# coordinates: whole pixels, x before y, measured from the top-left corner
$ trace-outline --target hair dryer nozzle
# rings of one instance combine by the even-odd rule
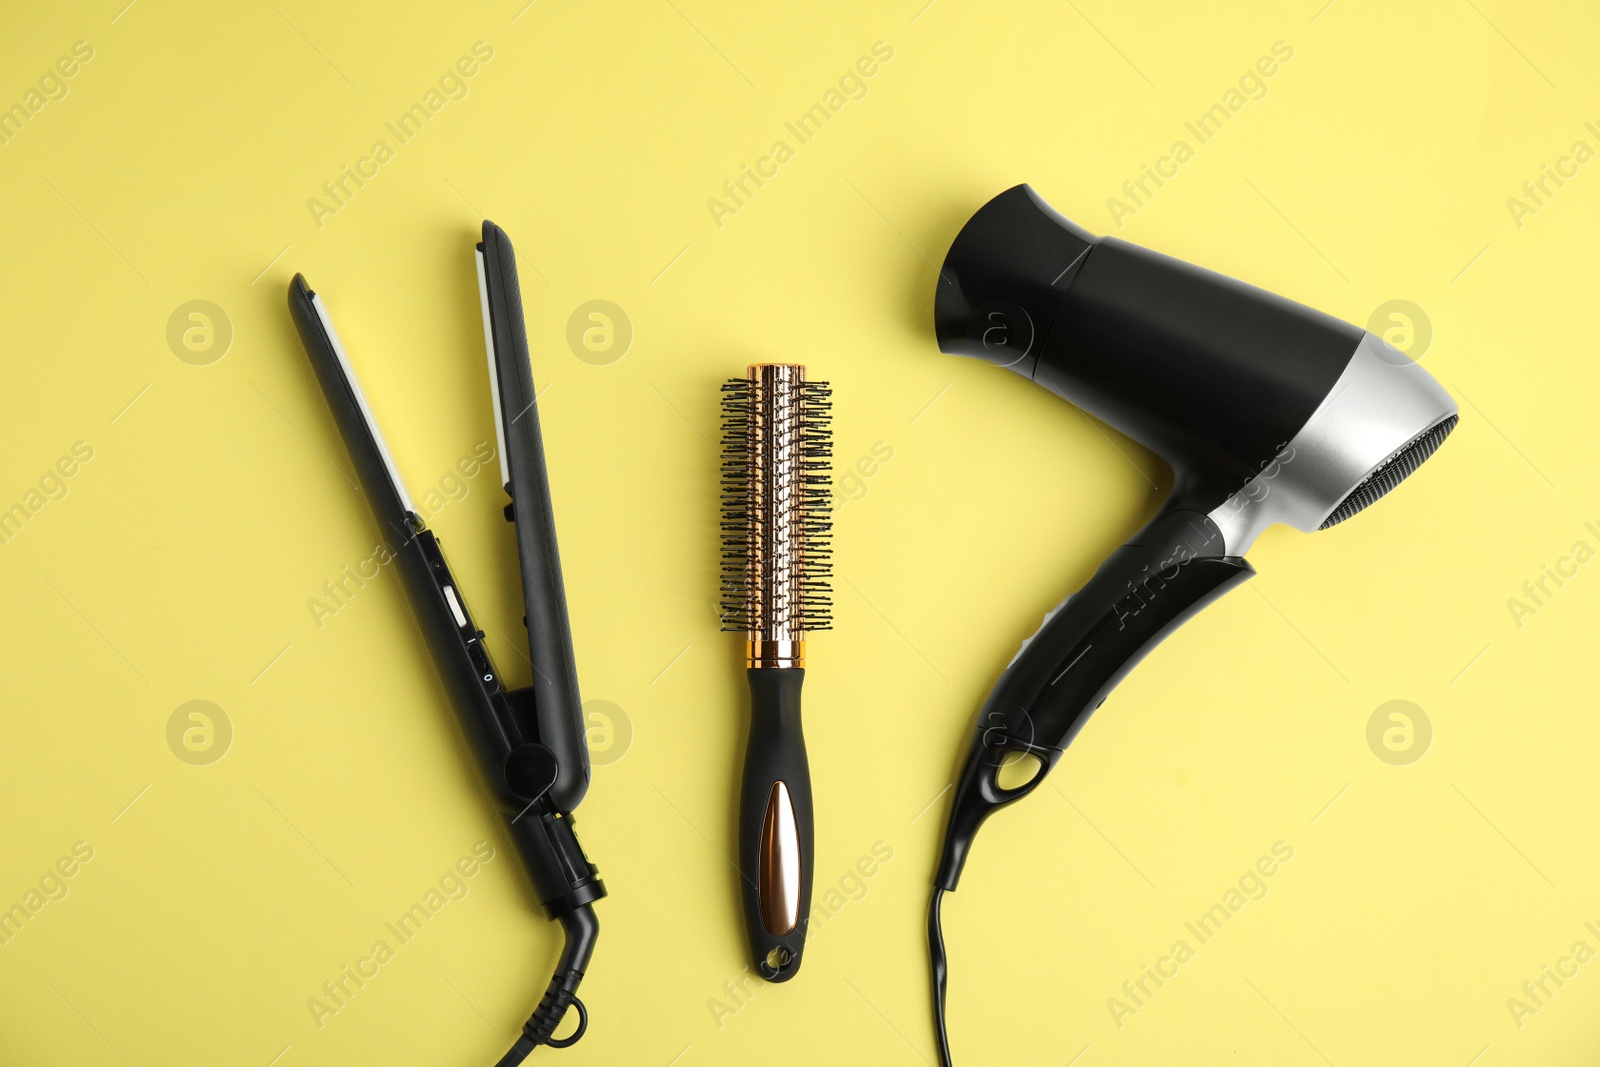
[[[1026,184],[1011,188],[985,204],[961,230],[946,257],[940,276],[934,309],[936,338],[942,352],[987,360],[1031,378],[1039,355],[1039,344],[1050,329],[1070,276],[1097,240],[1052,208]]]

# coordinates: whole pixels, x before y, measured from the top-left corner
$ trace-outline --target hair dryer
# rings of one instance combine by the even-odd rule
[[[945,969],[939,923],[940,895],[955,888],[976,831],[990,814],[1035,790],[1092,713],[1127,672],[1176,626],[1255,572],[1242,556],[1267,526],[1282,522],[1309,533],[1341,522],[1384,496],[1432,454],[1457,423],[1457,405],[1429,374],[1400,352],[1355,326],[1248,285],[1113,238],[1095,238],[1053,210],[1029,186],[1018,185],[985,204],[958,233],[941,270],[933,313],[941,351],[988,360],[1031,379],[1158,453],[1175,470],[1174,488],[1155,518],[1105,561],[1088,583],[1051,612],[1014,657],[985,703],[955,789],[929,916],[941,1056],[949,1063],[943,1016]]]

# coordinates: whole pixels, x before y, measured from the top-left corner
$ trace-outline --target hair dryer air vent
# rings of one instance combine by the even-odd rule
[[[1379,500],[1418,469],[1437,449],[1458,423],[1459,415],[1451,415],[1444,421],[1419,436],[1387,461],[1347,496],[1321,524],[1317,529],[1325,530],[1349,518]]]

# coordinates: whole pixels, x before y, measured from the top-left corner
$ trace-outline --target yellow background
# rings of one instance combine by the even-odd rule
[[[1535,8],[1492,0],[1184,5],[817,2],[779,13],[709,0],[351,6],[277,0],[234,4],[14,5],[0,40],[0,106],[17,102],[79,40],[95,55],[0,153],[4,221],[0,509],[19,503],[79,440],[94,456],[1,550],[0,905],[16,903],[79,840],[95,855],[0,953],[0,1062],[7,1064],[492,1064],[546,983],[556,947],[485,801],[396,579],[387,570],[318,628],[307,601],[375,546],[376,531],[284,305],[297,270],[325,296],[413,494],[438,485],[492,428],[470,248],[485,214],[516,240],[584,695],[622,708],[632,745],[595,733],[603,759],[580,815],[582,839],[608,882],[583,1043],[533,1062],[658,1065],[931,1062],[923,912],[948,783],[978,704],[1023,636],[1156,508],[1167,477],[1154,457],[1016,376],[938,353],[929,328],[935,265],[973,209],[1022,180],[1082,224],[1226,272],[1360,324],[1396,298],[1423,308],[1434,334],[1424,362],[1462,403],[1460,430],[1394,497],[1328,534],[1270,530],[1250,555],[1261,574],[1166,643],[1096,716],[1043,789],[990,823],[945,917],[952,952],[951,1031],[959,1064],[1593,1064],[1600,963],[1589,962],[1519,1028],[1506,1002],[1600,924],[1595,653],[1600,564],[1587,564],[1518,627],[1506,603],[1581,540],[1599,549],[1592,254],[1600,235],[1600,163],[1589,163],[1518,227],[1505,203],[1600,120],[1595,15],[1577,2]],[[839,476],[882,442],[894,455],[840,488],[835,631],[814,637],[806,713],[817,800],[817,894],[846,882],[797,982],[734,999],[745,963],[731,855],[745,698],[735,638],[715,631],[717,385],[751,359],[801,360],[835,385]],[[491,473],[433,520],[503,669],[521,682],[514,552]],[[498,856],[320,1030],[305,1003],[482,839]],[[1279,840],[1295,858],[1120,1029],[1106,1005]],[[635,337],[620,361],[588,364],[567,346],[567,318],[592,298],[625,308]],[[168,749],[167,722],[190,699],[221,706],[234,732],[224,759],[193,767]],[[1395,698],[1421,706],[1434,733],[1423,759],[1394,767],[1367,746],[1368,717]],[[222,359],[194,366],[167,345],[168,317],[196,298],[222,307],[234,334]],[[408,145],[383,130],[480,39],[494,56]],[[807,145],[784,130],[880,40],[894,55]],[[1294,57],[1204,146],[1184,131],[1280,40]],[[719,228],[706,202],[781,137],[796,156]],[[306,202],[382,137],[396,156],[319,228]],[[1182,137],[1195,156],[1117,230],[1106,202]],[[878,841],[894,855],[859,883],[846,876]]]

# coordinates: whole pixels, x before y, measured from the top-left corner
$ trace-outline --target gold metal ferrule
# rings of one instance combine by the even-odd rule
[[[746,667],[751,668],[805,668],[805,640],[780,640],[746,639]]]

